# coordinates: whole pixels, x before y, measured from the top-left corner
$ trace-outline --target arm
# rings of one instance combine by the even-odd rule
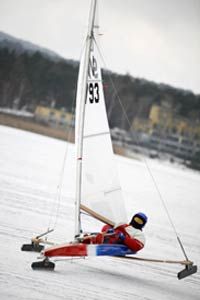
[[[108,230],[113,228],[113,227],[107,224],[102,227],[101,232],[107,232]]]
[[[143,234],[141,230],[135,229],[130,226],[128,226],[125,224],[126,225],[122,225],[116,228],[117,233],[121,233],[125,236],[124,237],[122,240],[123,243],[131,250],[136,252],[140,250],[144,247],[145,239]]]
[[[144,247],[144,244],[138,240],[134,238],[132,238],[127,235],[126,237],[125,235],[124,243],[127,247],[133,251],[137,251],[136,252],[140,250]]]

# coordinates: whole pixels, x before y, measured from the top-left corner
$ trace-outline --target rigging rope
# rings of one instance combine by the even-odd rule
[[[53,217],[55,217],[55,221],[53,227],[54,230],[56,226],[57,225],[59,212],[61,201],[61,193],[63,181],[64,174],[65,170],[65,166],[68,152],[68,143],[66,143],[66,148],[63,160],[61,171],[59,177],[59,181],[57,187],[56,197],[55,205],[52,206],[48,228],[48,231],[52,222]],[[72,135],[72,131],[73,127],[72,125],[73,119],[72,117],[70,129],[67,135],[66,139],[67,141],[71,141]],[[75,107],[76,95],[75,95],[72,103],[71,110],[73,113],[75,119]],[[79,60],[80,62],[84,51],[87,38],[85,38],[85,43],[84,41],[83,46],[80,55]],[[76,87],[76,92],[77,90],[77,85]],[[54,215],[54,211],[56,211],[56,212]],[[78,83],[77,81],[77,83],[76,86]]]
[[[61,192],[62,188],[63,180],[65,169],[65,165],[68,153],[68,150],[69,146],[67,142],[66,145],[63,161],[62,164],[62,166],[59,177],[59,181],[57,186],[57,190],[55,200],[55,205],[52,206],[48,228],[49,229],[52,222],[53,217],[55,216],[55,219],[53,227],[54,230],[57,224],[58,218],[58,217],[61,201]],[[72,136],[72,126],[70,126],[70,129],[67,135],[67,141],[70,141]],[[54,212],[54,211],[56,211],[55,215]]]
[[[56,224],[57,226],[59,211],[61,203],[61,194],[63,182],[64,172],[65,172],[65,168],[68,152],[69,146],[67,142],[66,145],[63,161],[62,166],[59,177],[59,181],[57,187],[56,197],[55,205],[52,206],[52,209],[49,222],[48,229],[49,229],[52,222],[53,214],[55,217],[55,219],[53,227],[55,230]],[[71,141],[72,137],[73,125],[73,118],[72,116],[71,122],[70,129],[67,133],[66,141]],[[71,110],[73,113],[75,105],[75,96],[72,103]],[[56,211],[55,215],[54,212],[54,211]]]
[[[187,256],[184,248],[176,229],[173,221],[170,215],[169,211],[162,195],[156,181],[154,176],[153,175],[148,163],[145,157],[142,157],[143,160],[156,190],[158,194],[160,200],[167,215],[169,222],[171,225],[177,239],[179,245],[187,261],[188,261],[188,257]],[[129,119],[125,109],[118,93],[110,74],[108,72],[108,77],[111,83],[113,90],[118,101],[122,109],[122,111],[128,124],[130,129],[131,129],[131,132],[133,132],[131,128],[131,123]],[[104,65],[104,66],[106,70],[106,65],[105,60],[96,41],[95,41],[98,51]],[[136,143],[139,144],[139,139],[136,133]]]
[[[68,143],[66,143],[66,147],[64,156],[62,166],[59,177],[59,181],[57,186],[57,190],[55,200],[55,205],[52,206],[51,215],[50,213],[50,218],[48,226],[48,231],[50,227],[52,222],[53,217],[55,217],[54,225],[52,226],[54,230],[56,226],[57,225],[59,212],[61,201],[61,195],[63,180],[65,170],[65,166],[68,153]],[[67,135],[66,139],[67,141],[71,141],[72,136],[73,124],[72,124],[75,117],[75,106],[76,96],[75,94],[71,107],[71,112],[73,112],[74,116],[74,118],[72,118],[71,123],[70,129]],[[85,44],[85,42],[82,48],[80,56],[79,61],[81,61],[81,57],[84,50]],[[77,85],[76,87],[76,92],[77,90]],[[55,215],[54,212],[54,211],[56,211]],[[86,40],[85,41],[86,43]]]

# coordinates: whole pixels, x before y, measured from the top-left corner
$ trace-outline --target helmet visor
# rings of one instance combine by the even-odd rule
[[[144,220],[137,216],[135,216],[133,220],[134,220],[134,222],[140,225],[144,225]]]

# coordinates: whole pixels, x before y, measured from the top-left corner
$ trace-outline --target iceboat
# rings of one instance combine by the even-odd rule
[[[59,257],[76,257],[99,256],[105,255],[118,257],[128,259],[136,259],[145,261],[171,263],[178,263],[184,265],[185,269],[178,273],[178,278],[181,279],[196,272],[197,268],[187,257],[185,253],[186,261],[177,261],[137,258],[129,254],[134,254],[124,244],[86,244],[83,242],[84,234],[81,223],[82,212],[86,213],[94,218],[112,226],[122,221],[127,222],[126,212],[114,157],[105,103],[103,88],[98,41],[97,0],[92,0],[89,18],[88,31],[80,64],[77,86],[76,103],[75,134],[76,158],[76,180],[75,213],[74,236],[74,240],[62,245],[56,245],[43,250],[42,254],[43,260],[32,263],[32,269],[45,269],[54,270],[55,264],[50,258]],[[38,251],[41,251],[40,243],[40,235],[33,243]]]
[[[73,241],[63,245],[57,245],[46,249],[42,252],[45,258],[44,266],[47,267],[47,260],[51,257],[65,256],[114,255],[123,256],[131,251],[126,246],[117,244],[113,245],[105,244],[99,245],[79,243],[83,235],[83,231],[81,227],[81,213],[82,211],[107,224],[113,225],[121,221],[127,221],[125,208],[114,158],[110,133],[105,103],[99,53],[98,46],[98,36],[97,9],[97,1],[93,0],[91,4],[90,14],[89,18],[88,31],[80,64],[77,87],[76,104],[75,133],[76,157],[76,186],[75,209],[75,232]],[[33,269],[43,264],[37,262],[32,264]]]

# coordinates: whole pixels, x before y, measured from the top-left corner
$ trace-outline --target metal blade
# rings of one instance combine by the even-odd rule
[[[194,265],[188,265],[184,268],[186,269],[184,269],[177,274],[178,279],[182,279],[193,274],[197,272],[197,267],[196,265],[192,266]]]
[[[26,251],[41,252],[44,248],[44,246],[43,245],[31,243],[32,244],[23,244],[21,248],[21,251]]]

